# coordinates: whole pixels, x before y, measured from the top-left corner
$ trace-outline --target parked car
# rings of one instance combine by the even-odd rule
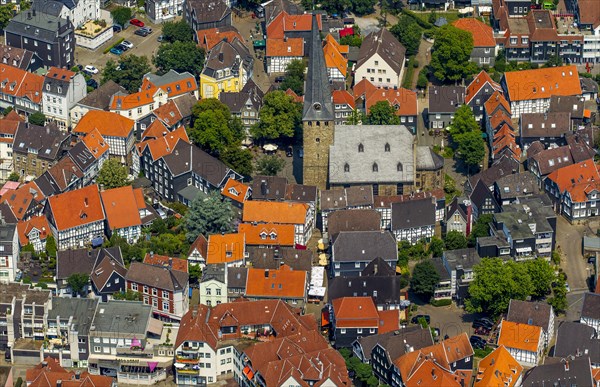
[[[477,327],[475,330],[475,334],[485,336],[489,335],[490,331],[491,330],[485,327],[481,326],[482,327]]]
[[[117,33],[122,31],[122,27],[118,25],[113,25],[113,32]]]
[[[130,49],[134,47],[133,43],[130,42],[126,40],[125,40],[119,44],[122,45],[128,48],[129,49]]]
[[[420,315],[422,314],[414,316],[411,320],[411,322],[415,324],[418,324],[420,319],[422,318],[425,319],[426,322],[429,326],[431,320],[429,315]]]
[[[84,71],[85,71],[92,74],[96,74],[100,71],[94,66],[90,65],[86,65],[84,69]]]
[[[474,349],[483,349],[485,348],[487,343],[486,340],[478,336],[472,335],[470,338],[470,342]]]
[[[147,34],[151,34],[153,30],[152,29],[152,28],[147,27],[144,27],[140,28],[140,29],[145,31],[149,33]]]
[[[492,329],[494,324],[492,323],[490,323],[484,320],[475,320],[472,325],[473,328],[475,329],[480,328],[482,327],[487,329],[490,330]]]
[[[589,257],[588,260],[588,264],[595,264],[596,260],[596,258],[592,256],[593,257]]]
[[[121,44],[118,45],[114,47],[124,52],[128,50],[129,49],[128,47]]]
[[[304,152],[302,148],[298,150],[298,154],[299,158],[303,158],[304,154]]]
[[[110,49],[110,53],[117,55],[121,55],[123,53],[123,49],[122,51],[121,49],[117,47],[114,47]]]
[[[566,293],[567,291],[567,293],[571,291],[570,287],[568,283],[565,283]]]
[[[163,35],[159,35],[157,39],[158,42],[162,42],[164,40],[164,36]]]
[[[148,36],[149,33],[147,31],[140,29],[139,29],[135,31],[134,34],[140,36],[144,37]]]
[[[138,27],[143,27],[146,25],[143,22],[137,19],[132,19],[130,20],[130,24],[131,24]]]
[[[97,81],[93,79],[90,79],[86,82],[87,86],[93,87],[91,88],[97,89],[98,87],[99,86]]]
[[[289,157],[293,157],[293,149],[290,145],[286,150],[286,156]]]
[[[284,81],[285,77],[283,76],[277,76],[275,79],[276,84],[277,83],[280,83]]]

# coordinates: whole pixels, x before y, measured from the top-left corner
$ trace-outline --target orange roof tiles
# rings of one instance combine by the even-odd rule
[[[209,236],[208,243],[208,248],[206,260],[207,264],[228,263],[240,261],[244,259],[245,247],[245,234],[241,233],[231,233],[229,234],[217,234]]]
[[[206,29],[197,31],[197,38],[200,46],[208,52],[216,45],[220,42],[226,39],[231,42],[236,38],[245,43],[244,39],[235,27],[227,26],[228,27],[214,28]]]
[[[541,343],[541,335],[542,331],[541,327],[526,324],[522,324],[504,320],[501,324],[500,332],[498,340],[498,345],[502,345],[508,348],[513,348],[537,353]]]
[[[266,57],[304,57],[304,38],[277,39],[271,38],[266,39]]]
[[[23,185],[16,190],[7,192],[2,198],[10,207],[17,220],[23,220],[33,201],[40,203],[45,197],[43,193],[36,183],[32,181]]]
[[[111,101],[109,105],[109,110],[123,111],[132,109],[147,105],[154,103],[156,95],[164,91],[164,89],[153,86],[131,94],[126,95],[122,95],[118,94],[111,97]]]
[[[4,120],[15,121],[21,122],[25,122],[25,119],[20,116],[15,110],[11,110],[4,118]]]
[[[95,183],[86,187],[49,197],[48,201],[57,230],[62,231],[86,224],[98,221],[103,221],[105,217],[98,187]]]
[[[347,74],[348,62],[347,58],[343,54],[341,50],[342,46],[337,43],[332,37],[331,39],[326,39],[326,42],[323,48],[326,65],[327,68],[336,68],[344,77]],[[346,47],[345,53],[348,53],[347,46],[343,46]]]
[[[312,27],[312,14],[290,15],[287,12],[283,11],[276,16],[267,26],[267,38],[278,38],[283,39],[285,32],[300,31],[310,31]],[[321,15],[317,15],[317,20],[320,31],[322,28]]]
[[[239,181],[232,178],[229,178],[224,186],[221,191],[222,195],[236,202],[241,203],[245,202],[249,195],[250,187],[247,185]]]
[[[556,183],[561,193],[568,191],[573,202],[582,202],[587,200],[587,194],[594,190],[600,190],[600,175],[597,168],[592,159],[563,167],[556,170],[549,174],[547,178]]]
[[[523,368],[512,356],[504,346],[500,346],[487,356],[480,361],[478,365],[478,370],[475,382],[473,387],[513,387],[519,379]]]
[[[177,144],[180,140],[191,143],[187,135],[186,129],[182,126],[174,130],[161,137],[144,141],[136,145],[140,155],[147,146],[154,161],[172,152]]]
[[[277,202],[252,200],[245,203],[243,211],[243,222],[250,222],[276,223],[280,224],[304,224],[305,222],[309,205],[304,203]]]
[[[502,92],[501,86],[497,82],[493,81],[489,75],[486,71],[482,70],[473,80],[466,89],[465,103],[470,103],[471,101],[483,87],[487,84],[493,88],[496,92]],[[464,20],[463,18],[459,20]]]
[[[4,64],[0,64],[0,90],[5,94],[11,95],[12,97],[27,98],[37,104],[41,103],[44,77],[36,74],[30,73],[21,69]]]
[[[93,129],[82,137],[82,141],[90,151],[97,160],[109,151],[109,146],[100,133],[97,129]]]
[[[70,70],[66,69],[64,69],[52,66],[48,70],[48,71],[45,76],[48,78],[56,79],[66,81],[64,80],[69,80],[76,75],[76,73]]]
[[[75,371],[67,371],[59,365],[58,361],[50,357],[46,357],[44,360],[47,365],[43,366],[41,363],[34,367],[26,370],[26,385],[30,387],[54,387],[60,385],[66,387],[112,387],[115,383],[113,378],[109,376],[93,375],[85,371],[81,373],[76,377]]]
[[[142,141],[150,139],[155,139],[161,137],[165,135],[169,132],[168,128],[165,126],[161,120],[156,120],[150,124],[142,134],[141,139]]]
[[[127,137],[134,132],[134,121],[128,118],[113,112],[98,110],[91,110],[83,116],[77,125],[73,130],[76,133],[87,133],[92,132],[95,128],[104,137]]]
[[[146,202],[145,201],[143,192],[143,188],[136,188],[134,189],[133,190],[135,199],[138,210],[142,210],[146,208],[147,206]]]
[[[199,252],[202,257],[206,257],[207,255],[208,246],[208,242],[206,238],[201,234],[200,234],[192,244],[188,253],[188,257],[190,255],[196,250]]]
[[[346,327],[351,328],[371,327],[376,328],[379,326],[379,313],[371,297],[344,297],[333,300],[332,304],[335,316],[336,328],[342,328]]]
[[[399,310],[387,310],[379,311],[379,324],[378,333],[381,334],[393,331],[398,330],[400,325],[400,317]]]
[[[511,114],[511,110],[510,105],[503,95],[500,91],[495,91],[485,103],[484,106],[485,110],[488,115],[493,114],[498,107],[501,106],[505,109],[508,114]]]
[[[165,104],[156,108],[153,112],[159,120],[160,120],[170,127],[171,127],[180,122],[183,118],[183,117],[174,101],[170,100]]]
[[[146,253],[142,263],[149,264],[155,266],[162,266],[167,267],[171,266],[171,269],[187,273],[188,271],[188,265],[187,260],[179,258],[172,257],[150,253]]]
[[[278,270],[266,269],[248,268],[246,287],[246,296],[251,297],[295,298],[304,298],[307,287],[306,283],[307,277],[307,272],[292,270],[288,265],[282,265]]]
[[[101,193],[101,196],[109,227],[113,230],[129,227],[142,226],[137,203],[132,186],[125,186],[122,187],[106,190]]]
[[[424,359],[412,373],[405,383],[405,387],[461,387],[462,385],[459,378],[430,359]]]
[[[554,67],[517,71],[507,72],[504,75],[505,82],[508,90],[508,96],[510,101],[520,101],[536,99],[547,99],[554,95],[559,96],[576,96],[582,94],[578,71],[575,65]]]
[[[341,45],[331,34],[327,34],[326,39],[325,37],[325,42],[326,46],[328,44],[333,45],[336,49],[338,51],[342,54],[347,55],[349,52],[349,45]]]
[[[29,241],[28,234],[34,229],[39,230],[39,236],[40,240],[45,240],[50,230],[47,220],[45,216],[35,216],[28,220],[19,221],[17,225],[20,246],[28,245]]]
[[[355,107],[355,102],[353,96],[348,91],[344,90],[334,90],[332,93],[333,100],[334,104],[345,105],[349,105],[353,110]]]
[[[504,123],[512,127],[512,121],[511,116],[507,115],[503,110],[499,110],[489,119],[492,130],[496,130],[500,125]]]
[[[170,83],[161,84],[160,89],[164,90],[167,94],[169,98],[174,98],[181,95],[188,93],[192,93],[198,90],[198,85],[193,75],[189,73],[182,73],[178,75],[188,74],[189,76],[174,81]],[[142,89],[150,89],[156,86],[151,83],[148,78],[145,78],[142,85]]]
[[[496,45],[492,28],[484,23],[476,19],[472,18],[460,18],[453,23],[454,27],[458,28],[465,31],[470,32],[473,37],[474,43],[474,47],[495,47]]]
[[[303,96],[298,96],[294,91],[289,88],[284,92],[289,96],[292,97],[295,102],[299,103],[303,103]]]
[[[397,115],[402,116],[412,116],[417,115],[418,110],[417,105],[417,96],[415,92],[404,88],[392,89],[377,88],[374,92],[367,96],[366,101],[367,113],[371,107],[378,102],[383,101],[387,101],[395,110]]]
[[[243,223],[239,225],[238,232],[245,234],[246,245],[262,245],[285,246],[294,246],[295,238],[295,226],[292,224],[275,224],[271,223],[254,225],[249,223]]]
[[[366,99],[367,96],[377,89],[377,87],[367,79],[363,79],[360,81],[354,86],[353,91],[354,97],[357,98],[362,97]]]
[[[494,141],[498,139],[502,138],[506,136],[510,136],[514,138],[516,135],[512,128],[507,124],[505,122],[494,134]]]

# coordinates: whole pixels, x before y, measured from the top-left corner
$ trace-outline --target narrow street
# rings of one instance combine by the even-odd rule
[[[585,226],[579,225],[571,225],[563,216],[557,216],[556,247],[561,250],[562,255],[561,266],[567,276],[567,281],[573,293],[588,291],[587,277],[589,273],[587,269],[587,264],[582,255],[582,239]]]

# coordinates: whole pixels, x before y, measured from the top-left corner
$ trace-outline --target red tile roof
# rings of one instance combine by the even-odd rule
[[[147,146],[154,161],[155,161],[162,157],[171,153],[180,140],[189,143],[191,143],[187,135],[186,129],[182,126],[174,130],[161,137],[140,142],[136,146],[140,155]]]
[[[275,224],[271,223],[265,224],[257,224],[243,223],[239,225],[238,232],[245,235],[245,240],[247,245],[294,246],[295,240],[295,226],[292,224]]]
[[[171,266],[171,269],[187,273],[188,271],[188,265],[187,260],[179,258],[172,257],[150,253],[146,253],[146,254],[142,262],[148,264],[155,266],[160,266],[167,267]]]
[[[154,103],[156,96],[160,93],[166,93],[165,89],[152,86],[151,87],[143,89],[135,93],[124,95],[117,94],[111,97],[109,108],[112,111],[125,111],[133,109]]]
[[[60,384],[65,387],[112,387],[116,382],[111,376],[92,375],[85,371],[79,374],[79,378],[76,378],[76,373],[73,371],[68,371],[61,367],[58,361],[48,356],[44,360],[45,366],[41,363],[34,367],[26,370],[26,385],[30,387],[55,387]]]
[[[285,32],[302,31],[310,31],[312,27],[312,14],[290,15],[284,11],[277,15],[267,26],[267,38],[284,39]],[[321,15],[317,15],[317,20],[320,31],[322,28]]]
[[[397,116],[416,116],[418,111],[417,102],[417,97],[416,93],[410,90],[403,88],[392,89],[388,88],[379,88],[373,85],[370,81],[363,79],[354,87],[354,99],[362,98],[364,99],[367,112],[368,113],[371,106],[381,101],[386,101],[395,108]]]
[[[556,170],[549,174],[547,178],[556,183],[561,193],[568,191],[573,202],[582,202],[587,200],[587,194],[594,190],[600,190],[600,175],[597,168],[592,159],[566,166]]]
[[[145,77],[142,82],[140,89],[143,91],[154,90],[155,88],[159,88],[166,92],[169,98],[174,98],[181,95],[188,93],[189,94],[198,91],[198,84],[195,79],[193,75],[188,72],[184,73],[177,73],[177,80],[170,83],[164,83],[159,86],[152,83],[148,77]],[[186,75],[185,77],[181,77],[182,75]]]
[[[153,112],[160,121],[164,122],[167,126],[172,127],[183,119],[183,117],[177,106],[172,99],[165,104],[155,109]]]
[[[98,159],[109,151],[109,146],[100,133],[96,128],[83,136],[81,140],[96,159]]]
[[[575,65],[545,68],[507,72],[504,75],[510,101],[520,101],[538,99],[547,99],[554,95],[557,96],[577,96],[582,94],[578,71]]]
[[[502,345],[508,348],[512,348],[532,352],[537,352],[540,345],[542,331],[542,327],[503,320],[501,326],[498,341],[498,345]]]
[[[294,91],[289,88],[284,92],[289,96],[292,97],[295,102],[299,103],[303,103],[303,99],[304,100],[303,96],[298,96]]]
[[[250,189],[249,186],[239,181],[232,178],[229,178],[224,186],[221,191],[222,195],[236,202],[240,203],[244,203],[248,197]]]
[[[169,129],[165,126],[161,120],[156,120],[151,123],[141,135],[141,140],[143,141],[151,139],[155,139],[161,137],[169,133]]]
[[[10,207],[13,213],[18,220],[22,220],[26,215],[29,208],[32,204],[34,202],[40,203],[45,197],[43,193],[36,183],[32,181],[23,185],[16,190],[7,192],[2,198],[2,201],[7,203]]]
[[[245,43],[244,39],[235,27],[231,26],[226,26],[228,27],[213,28],[201,30],[197,30],[197,37],[200,47],[204,48],[206,52],[210,51],[213,47],[223,40],[227,39],[227,41],[232,42],[236,38]]]
[[[307,271],[292,270],[288,265],[282,265],[278,270],[266,269],[248,268],[246,288],[246,296],[250,297],[289,298],[304,298],[306,292],[307,286],[306,282],[307,278]]]
[[[118,187],[120,188],[109,189],[102,192],[101,196],[109,228],[113,230],[129,227],[142,226],[137,203],[132,186]]]
[[[15,67],[0,63],[0,90],[5,94],[13,96],[13,97],[26,98],[37,104],[41,103],[42,97],[42,90],[44,81],[44,77],[39,75],[28,72]]]
[[[480,361],[478,365],[478,369],[475,382],[473,387],[480,387],[499,386],[514,387],[519,379],[522,372],[523,368],[512,356],[504,346],[500,346]]]
[[[86,134],[92,132],[95,128],[104,137],[119,137],[126,138],[134,131],[134,121],[128,118],[113,112],[98,110],[91,110],[84,115],[73,130],[73,132]]]
[[[276,39],[274,38],[268,38],[266,42],[266,57],[304,57],[304,39],[302,38]]]
[[[501,106],[505,109],[508,114],[511,114],[511,110],[510,105],[503,95],[500,91],[495,91],[485,103],[484,106],[486,114],[490,115],[494,113],[499,106]]]
[[[347,105],[349,105],[353,110],[355,107],[355,102],[353,96],[348,91],[344,90],[334,90],[332,94],[334,104]]]
[[[502,93],[501,85],[492,80],[488,73],[486,71],[482,70],[473,80],[469,85],[466,90],[465,103],[469,104],[471,101],[477,94],[486,84],[490,86],[496,92]],[[463,18],[459,20],[464,20]]]
[[[53,66],[48,69],[48,71],[45,76],[48,78],[50,78],[65,81],[69,80],[77,74],[71,70],[59,68]]]
[[[48,201],[57,230],[62,231],[86,224],[98,221],[103,221],[105,217],[98,187],[95,183],[86,187],[49,197]]]
[[[304,224],[305,222],[309,205],[304,203],[278,202],[252,200],[245,203],[243,211],[243,222],[257,222],[283,224]]]
[[[241,261],[244,259],[245,247],[245,234],[241,233],[231,233],[229,234],[217,234],[209,236],[208,243],[208,248],[206,260],[206,264],[228,263]]]
[[[188,253],[188,256],[191,255],[194,250],[198,250],[198,251],[201,255],[201,256],[206,258],[207,254],[208,246],[208,242],[206,238],[201,234],[200,234],[192,244]]]
[[[338,69],[343,76],[346,76],[348,67],[348,60],[345,55],[347,54],[349,50],[348,46],[343,46],[336,42],[334,38],[328,38],[332,36],[327,34],[326,42],[323,48],[326,65],[327,68],[334,68]]]
[[[29,242],[29,235],[32,230],[36,229],[39,233],[40,240],[45,240],[48,235],[50,228],[47,220],[45,216],[36,216],[26,220],[19,221],[17,225],[20,246],[26,246]]]
[[[465,31],[470,32],[473,37],[474,43],[474,47],[495,47],[496,45],[492,28],[484,23],[474,18],[461,18],[452,23],[455,27]]]
[[[336,328],[379,328],[379,313],[372,298],[370,297],[344,297],[336,299],[332,301],[336,324]]]

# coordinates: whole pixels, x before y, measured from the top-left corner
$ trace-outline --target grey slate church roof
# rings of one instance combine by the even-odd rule
[[[389,183],[412,182],[414,178],[414,172],[415,168],[413,154],[413,146],[414,138],[410,131],[403,125],[396,126],[390,125],[341,125],[335,127],[334,142],[330,149],[330,159],[329,172],[330,182],[335,184],[356,183]]]
[[[308,71],[306,79],[303,112],[302,117],[303,121],[334,121],[334,113],[331,90],[329,84],[322,44],[316,14],[312,15],[312,32],[309,50],[309,56]]]

